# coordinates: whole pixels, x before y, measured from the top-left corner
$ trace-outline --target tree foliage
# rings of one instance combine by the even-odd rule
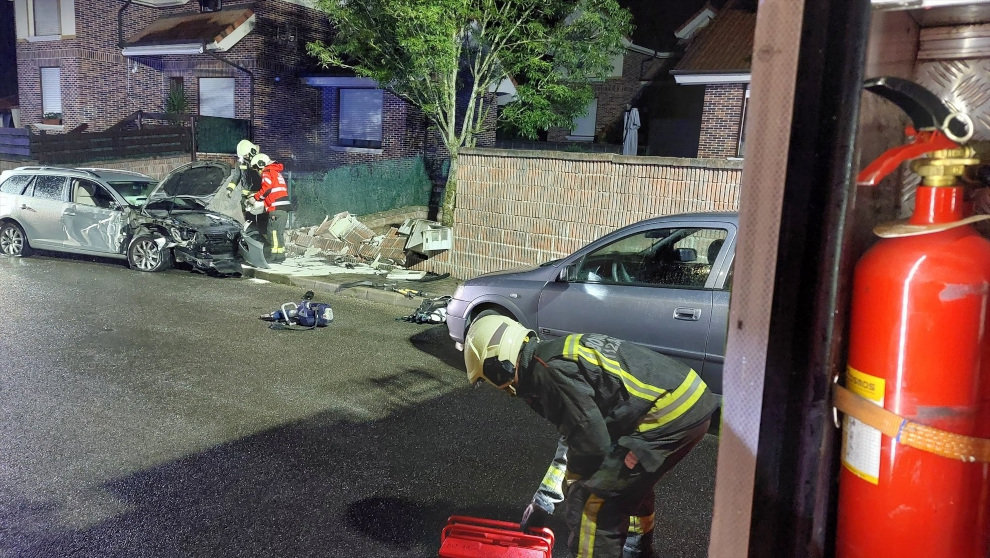
[[[629,14],[613,0],[317,0],[317,7],[328,15],[337,32],[331,42],[316,41],[306,47],[326,67],[346,68],[377,81],[384,88],[419,107],[439,133],[451,157],[450,175],[444,200],[443,221],[450,225],[454,205],[456,161],[460,146],[474,147],[478,135],[492,126],[496,101],[491,93],[504,78],[515,82],[517,99],[504,107],[498,119],[521,135],[533,138],[551,126],[569,126],[573,118],[581,115],[593,96],[589,81],[606,77],[612,69],[612,57],[622,51],[622,40],[630,31]]]

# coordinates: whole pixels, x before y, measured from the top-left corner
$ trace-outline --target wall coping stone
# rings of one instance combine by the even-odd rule
[[[611,153],[588,153],[564,151],[526,150],[487,148],[472,148],[464,147],[459,150],[459,155],[504,156],[510,153],[512,157],[523,158],[556,159],[594,161],[607,161],[617,164],[632,164],[641,165],[648,164],[713,169],[728,169],[741,170],[743,166],[743,160],[735,158],[731,159],[717,158],[693,158],[623,155]]]

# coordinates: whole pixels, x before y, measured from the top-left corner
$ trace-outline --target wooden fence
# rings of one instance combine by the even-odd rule
[[[31,157],[29,133],[26,128],[0,128],[0,154],[26,158]]]
[[[38,134],[29,136],[30,157],[43,164],[74,164],[88,161],[145,156],[149,154],[160,155],[191,152],[191,137],[189,129],[178,127],[161,127],[136,130],[111,130],[103,132],[90,132],[59,134]]]

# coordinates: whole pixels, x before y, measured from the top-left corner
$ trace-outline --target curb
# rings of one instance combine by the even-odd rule
[[[417,309],[422,303],[422,298],[409,298],[399,293],[365,287],[352,287],[340,290],[340,283],[312,277],[294,277],[245,266],[243,268],[242,277],[261,279],[274,283],[294,286],[328,295],[334,295],[345,296],[389,304],[413,309]]]

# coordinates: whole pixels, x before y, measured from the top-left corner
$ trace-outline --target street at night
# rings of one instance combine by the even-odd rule
[[[12,556],[436,556],[446,518],[455,513],[518,521],[555,450],[555,430],[523,404],[491,389],[467,387],[460,354],[450,342],[444,325],[422,325],[395,320],[409,309],[317,291],[316,299],[332,303],[335,319],[331,326],[313,331],[275,331],[257,317],[303,295],[298,288],[244,278],[214,278],[178,270],[139,274],[120,262],[40,255],[30,258],[1,258],[0,393],[0,554]],[[657,545],[664,556],[706,556],[717,442],[711,434],[659,485]],[[553,556],[566,556],[566,532],[558,512],[550,525],[559,538]]]

